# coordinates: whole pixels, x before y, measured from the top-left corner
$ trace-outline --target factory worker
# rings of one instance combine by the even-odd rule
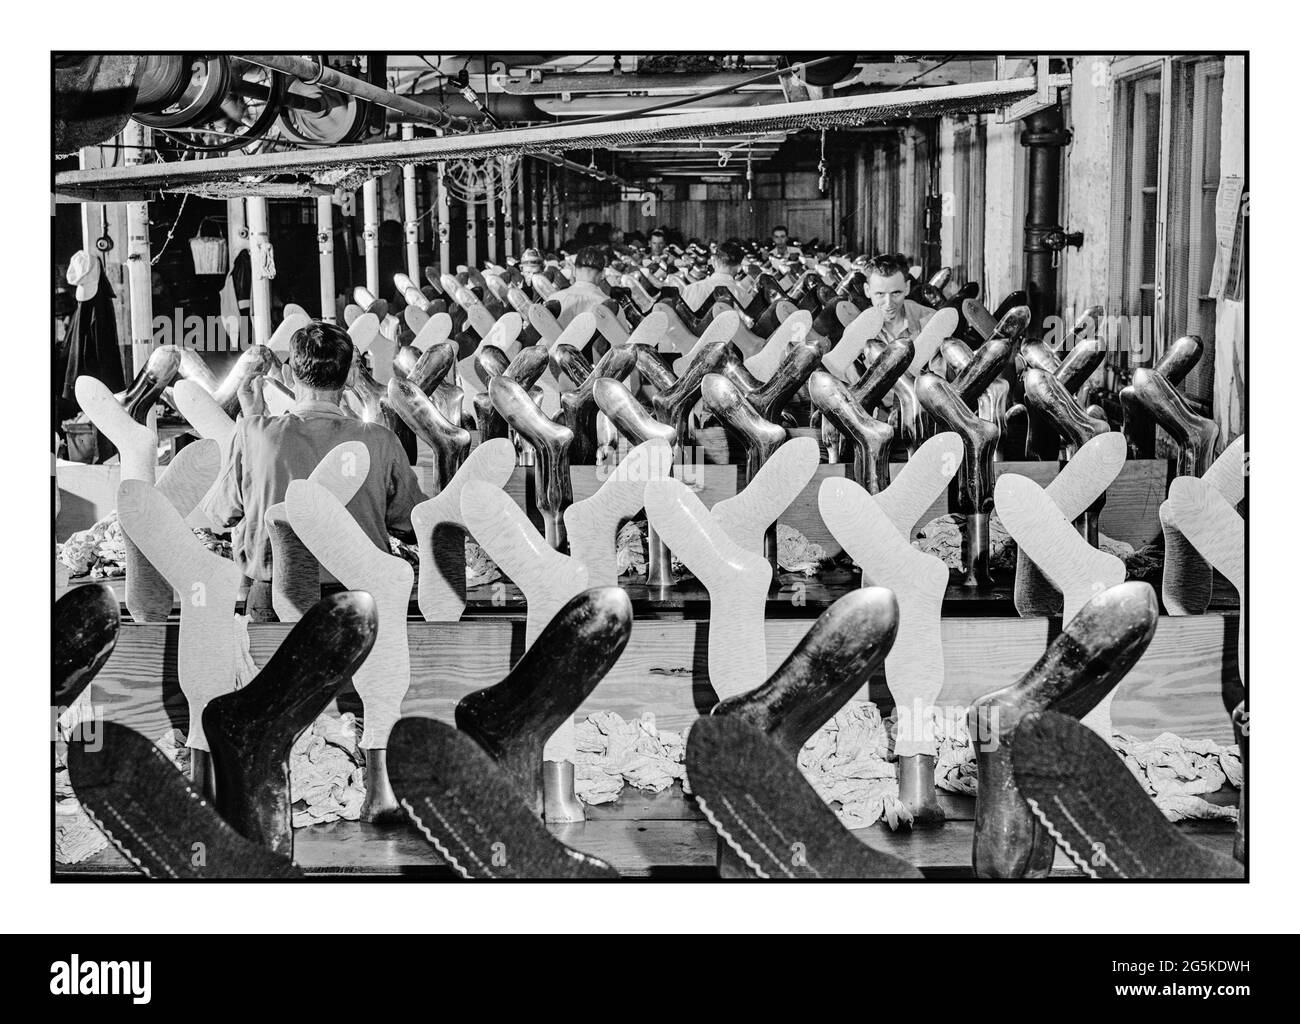
[[[743,260],[743,252],[737,243],[728,241],[722,244],[710,261],[712,273],[701,280],[690,283],[682,291],[682,299],[693,312],[698,311],[718,286],[726,286],[742,306],[746,306],[752,301],[754,293],[747,280],[737,279]]]
[[[881,311],[884,316],[884,324],[879,336],[886,340],[915,339],[923,326],[933,314],[935,310],[907,298],[911,283],[907,266],[897,257],[882,254],[868,261],[863,269],[867,280],[865,291],[873,307]]]
[[[232,528],[233,559],[250,582],[246,609],[253,621],[273,621],[270,581],[275,570],[265,512],[270,506],[283,501],[290,481],[307,478],[329,451],[346,441],[360,441],[367,446],[371,466],[365,481],[345,507],[379,550],[389,551],[389,533],[409,541],[414,539],[410,514],[416,504],[426,499],[398,438],[387,426],[350,417],[339,407],[355,350],[348,332],[333,324],[314,322],[296,331],[290,341],[290,363],[297,401],[292,411],[280,416],[240,417],[224,454],[223,471],[199,507],[217,530]]]
[[[561,327],[565,327],[579,314],[601,304],[611,297],[600,285],[607,265],[605,254],[600,247],[589,246],[580,250],[574,260],[574,279],[570,286],[556,293],[553,298],[560,304],[560,312],[557,318]]]

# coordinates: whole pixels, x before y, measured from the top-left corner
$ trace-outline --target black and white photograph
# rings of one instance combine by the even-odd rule
[[[11,882],[105,911],[70,929],[214,932],[182,909],[225,904],[254,931],[296,927],[269,908],[347,902],[348,931],[390,930],[368,908],[458,906],[483,930],[517,930],[533,898],[589,908],[556,928],[657,930],[650,920],[609,921],[614,906],[694,908],[681,930],[815,930],[777,907],[916,907],[920,931],[952,932],[936,913],[984,930],[1085,932],[1070,915],[1097,912],[1101,929],[1159,930],[1166,898],[1223,933],[1228,906],[1260,892],[1268,823],[1295,813],[1284,793],[1257,802],[1249,757],[1248,597],[1250,137],[1291,128],[1251,113],[1252,51],[1163,50],[1111,23],[1112,52],[1068,47],[1065,21],[1017,27],[1014,44],[923,29],[924,10],[786,10],[780,18],[820,22],[792,35],[757,11],[749,31],[651,32],[596,8],[575,47],[554,24],[495,43],[489,24],[347,30],[370,11],[260,31],[253,10],[227,11],[216,51],[196,25],[115,34],[101,49],[42,47],[50,106],[21,134],[28,205],[43,201],[31,167],[49,140],[48,241],[14,237],[21,306],[52,309],[48,393],[35,389],[13,443],[50,466],[49,501],[12,482],[26,516],[19,614],[50,613],[50,756],[20,769],[36,801],[13,836],[35,871]],[[1201,979],[1153,945],[1096,949],[1098,987],[1147,970],[1185,984],[1250,977],[1238,948],[1221,942]],[[149,999],[139,978],[77,948],[50,968],[50,994]],[[1256,533],[1264,559],[1282,555],[1285,508],[1265,506]],[[1289,713],[1263,713],[1263,748],[1285,759]],[[45,656],[37,618],[19,639],[40,679]],[[768,925],[727,921],[727,906],[771,909]],[[1270,336],[1263,375],[1290,374]],[[1293,687],[1275,658],[1264,689]],[[1285,319],[1286,287],[1260,289]],[[862,915],[846,928],[896,930]],[[408,52],[423,35],[445,52]]]

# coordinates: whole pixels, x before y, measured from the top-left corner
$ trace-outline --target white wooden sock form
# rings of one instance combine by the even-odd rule
[[[1085,512],[1117,477],[1127,458],[1127,443],[1123,433],[1112,431],[1093,438],[1080,447],[1045,490],[1067,521],[1074,522]],[[1013,598],[1018,614],[1027,617],[1057,614],[1057,591],[1022,548],[1017,553]]]
[[[296,480],[289,484],[284,502],[291,528],[325,569],[348,589],[368,591],[376,603],[379,629],[372,650],[352,679],[363,704],[364,726],[360,746],[367,751],[367,788],[362,820],[386,819],[401,813],[387,776],[383,752],[392,727],[400,716],[401,702],[410,685],[410,663],[406,621],[414,574],[407,561],[379,549],[362,530],[341,502],[325,488],[308,480]]]
[[[822,363],[828,371],[840,379],[851,383],[857,376],[851,372],[852,364],[863,351],[867,342],[878,336],[883,326],[883,315],[879,309],[872,307],[863,311],[845,328],[839,341],[822,358]]]
[[[616,544],[619,524],[644,507],[644,488],[650,481],[666,479],[672,474],[673,447],[662,441],[650,440],[632,447],[608,476],[598,491],[590,497],[573,503],[566,510],[564,515],[571,556],[587,568],[589,587],[617,586]]]
[[[164,494],[145,480],[123,480],[118,489],[118,514],[123,529],[180,596],[180,620],[177,659],[178,680],[189,706],[188,747],[205,752],[209,749],[202,727],[202,712],[209,701],[236,688],[236,669],[239,646],[236,637],[235,607],[242,575],[235,563],[206,550]]]
[[[809,311],[800,309],[790,315],[772,332],[763,348],[753,355],[744,360],[744,365],[756,378],[765,383],[769,380],[783,361],[790,346],[805,340],[811,330],[812,322],[812,315]]]
[[[414,506],[411,517],[419,548],[420,567],[417,586],[418,605],[424,620],[432,622],[453,622],[459,620],[465,608],[464,574],[465,548],[463,534],[466,528],[461,509],[462,489],[471,482],[481,482],[499,489],[504,488],[516,464],[516,451],[507,438],[495,438],[484,442],[471,451],[450,482],[439,494]],[[443,570],[443,566],[453,567],[450,578]]]
[[[1244,521],[1224,494],[1217,489],[1212,481],[1190,477],[1178,477],[1171,483],[1168,502],[1171,519],[1189,543],[1237,589],[1239,597],[1238,661],[1240,679],[1246,680],[1246,652],[1244,634],[1246,610]]]
[[[736,542],[688,487],[674,478],[646,484],[644,501],[649,521],[671,550],[688,566],[709,592],[709,619],[708,664],[710,682],[719,700],[743,693],[763,683],[767,677],[765,642],[765,609],[772,570],[759,545],[757,552]]]
[[[467,530],[523,594],[527,605],[525,647],[530,646],[559,611],[571,599],[589,587],[587,568],[575,559],[555,551],[529,521],[514,499],[498,486],[479,481],[469,481],[461,491],[461,511]],[[576,732],[572,715],[545,742],[542,760],[561,767],[573,764],[576,757]],[[570,791],[558,795],[549,783],[545,788],[547,821],[576,821],[585,818],[581,806]],[[571,769],[562,772],[571,778]]]
[[[1203,614],[1209,606],[1212,594],[1213,574],[1210,566],[1179,531],[1167,501],[1160,506],[1159,515],[1164,534],[1165,556],[1162,584],[1162,598],[1169,615]],[[1200,478],[1222,495],[1230,506],[1238,505],[1245,494],[1245,474],[1244,469],[1245,435],[1241,435],[1231,443]]]
[[[886,679],[898,710],[897,752],[900,757],[938,754],[930,725],[930,713],[944,684],[945,670],[941,636],[941,611],[949,574],[943,561],[912,546],[910,538],[919,518],[943,492],[962,461],[962,443],[957,434],[946,431],[928,440],[885,489],[874,497],[852,480],[831,478],[823,482],[818,495],[819,512],[829,531],[862,569],[862,586],[882,586],[894,591],[899,607],[899,625],[893,646],[886,658]]]
[[[1051,496],[1035,482],[1025,477],[1007,473],[997,480],[994,496],[996,511],[1004,526],[1017,544],[1061,593],[1063,598],[1062,625],[1069,623],[1084,604],[1103,591],[1125,581],[1125,565],[1120,559],[1092,547],[1073,527]],[[1082,721],[1110,743],[1112,738],[1110,707],[1114,696],[1112,690]]]
[[[284,502],[277,502],[266,509],[265,517],[272,547],[272,607],[280,622],[298,622],[321,598],[320,564],[290,527]],[[309,475],[308,480],[325,488],[345,506],[355,495],[368,476],[370,465],[369,451],[362,441],[349,441],[336,446],[325,455]]]

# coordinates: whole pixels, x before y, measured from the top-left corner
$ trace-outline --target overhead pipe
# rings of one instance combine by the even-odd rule
[[[449,114],[442,110],[386,90],[308,59],[290,56],[257,54],[240,56],[244,61],[318,85],[323,88],[361,99],[397,112],[406,120],[413,120],[438,126],[465,129],[469,126],[465,119]]]

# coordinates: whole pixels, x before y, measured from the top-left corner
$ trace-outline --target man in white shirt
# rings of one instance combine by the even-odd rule
[[[880,310],[885,317],[880,337],[887,340],[915,339],[924,325],[934,315],[934,310],[907,298],[910,287],[908,269],[898,258],[881,254],[869,261],[863,270],[867,278],[866,293],[873,307]]]
[[[743,251],[737,243],[729,241],[721,244],[711,259],[713,273],[702,280],[691,283],[682,290],[682,299],[693,312],[697,312],[718,287],[725,286],[730,290],[740,305],[747,306],[752,300],[754,293],[747,283],[736,278],[743,261]]]
[[[573,284],[556,292],[553,298],[560,303],[561,311],[557,318],[561,327],[566,327],[577,315],[594,307],[609,299],[609,294],[600,287],[599,283],[603,278],[607,262],[603,252],[598,247],[590,246],[580,250],[575,259]]]

